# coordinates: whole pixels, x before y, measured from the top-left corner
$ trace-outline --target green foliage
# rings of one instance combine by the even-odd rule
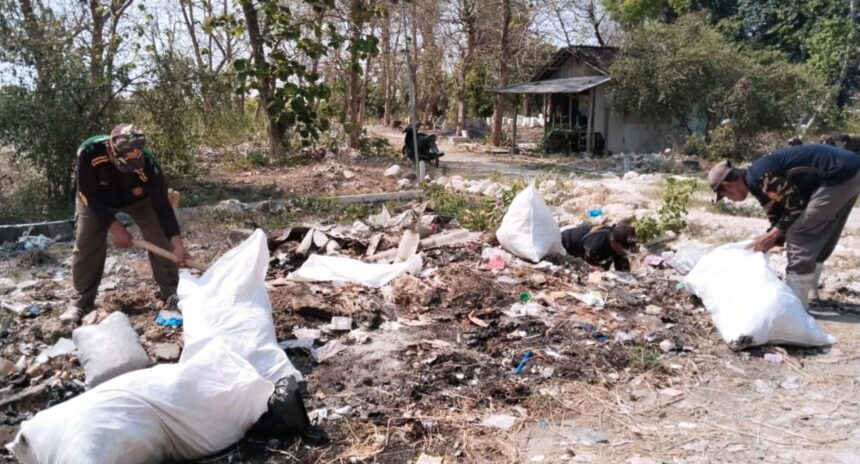
[[[748,49],[730,42],[701,14],[687,14],[671,24],[648,24],[632,32],[611,69],[615,84],[610,91],[610,103],[620,112],[637,114],[647,120],[669,122],[674,119],[687,128],[692,124],[704,122],[708,131],[724,119],[734,119],[741,135],[751,135],[770,130],[778,130],[796,122],[811,109],[823,93],[822,85],[802,67],[788,63],[784,54]]]
[[[683,14],[695,12],[705,12],[716,20],[730,17],[737,12],[737,0],[602,0],[603,5],[610,13],[612,17],[626,27],[634,27],[653,20],[666,23],[671,22]]]
[[[686,220],[687,210],[690,198],[697,188],[697,183],[695,179],[682,179],[670,176],[664,180],[662,196],[662,203],[655,217],[651,216],[636,219],[633,224],[638,237],[643,241],[647,241],[668,231],[679,232],[687,227]]]
[[[484,118],[491,116],[494,108],[494,99],[491,90],[492,84],[492,80],[488,74],[486,68],[482,66],[472,66],[466,74],[466,90],[468,111],[473,117]]]
[[[745,137],[736,130],[736,126],[732,123],[719,126],[712,131],[710,135],[711,137],[703,153],[704,157],[712,161],[732,160],[739,161],[752,158],[755,154],[752,139]]]
[[[526,185],[524,180],[518,179],[508,188],[501,191],[496,199],[490,199],[453,192],[440,185],[432,183],[423,185],[425,196],[431,209],[440,213],[457,219],[460,224],[469,230],[492,232],[498,228],[505,213],[515,197]]]
[[[686,155],[691,156],[698,156],[704,154],[707,146],[705,140],[697,134],[690,134],[687,138],[684,143],[683,147],[683,151]]]
[[[361,156],[371,158],[387,158],[396,157],[397,155],[390,143],[385,137],[361,137],[358,142],[358,149]]]

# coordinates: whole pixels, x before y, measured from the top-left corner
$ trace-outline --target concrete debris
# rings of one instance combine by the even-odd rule
[[[152,352],[157,359],[161,361],[175,361],[179,359],[181,351],[181,349],[178,343],[159,343],[154,346]]]
[[[402,168],[398,165],[392,165],[384,172],[384,176],[387,177],[398,177],[400,176],[402,172]]]
[[[504,431],[508,431],[516,422],[516,417],[510,415],[500,414],[486,416],[482,421],[482,425],[489,427],[496,428]]]

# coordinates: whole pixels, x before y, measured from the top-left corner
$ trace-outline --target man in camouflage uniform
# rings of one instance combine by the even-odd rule
[[[778,244],[785,243],[787,255],[786,281],[807,309],[810,293],[817,299],[817,291],[823,264],[833,251],[860,191],[860,156],[850,151],[825,144],[806,144],[778,150],[757,160],[747,169],[737,169],[727,160],[712,167],[708,177],[710,186],[717,195],[718,202],[723,196],[733,201],[743,201],[751,192],[766,210],[771,226],[766,233],[756,237],[750,248],[764,253]]]
[[[131,124],[120,124],[114,128],[110,136],[104,135],[91,137],[82,143],[78,150],[75,246],[73,251],[72,278],[77,297],[61,316],[61,320],[78,322],[86,312],[93,308],[105,264],[108,232],[117,248],[128,248],[132,246],[132,236],[114,216],[119,211],[129,214],[140,229],[144,239],[164,249],[171,249],[177,257],[176,262],[148,253],[154,278],[168,307],[177,307],[178,267],[190,258],[184,247],[175,213],[169,201],[163,174],[151,151],[145,148],[146,140],[144,134]]]

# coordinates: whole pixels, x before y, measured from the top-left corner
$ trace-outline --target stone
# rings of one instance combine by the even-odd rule
[[[169,361],[174,361],[178,359],[180,355],[181,351],[180,346],[176,343],[160,343],[155,345],[153,349],[153,353],[158,360]]]
[[[40,337],[43,342],[48,345],[54,345],[61,337],[69,337],[72,331],[72,327],[64,324],[58,320],[46,320],[40,324]]]
[[[390,167],[384,172],[384,176],[387,177],[399,177],[402,171],[402,168],[398,165],[395,164]]]
[[[659,346],[662,351],[667,353],[673,351],[677,348],[675,343],[670,340],[666,339],[662,341],[661,341],[659,345]]]
[[[647,305],[645,311],[646,314],[653,315],[661,315],[663,311],[664,310],[660,307],[655,305]]]
[[[91,325],[96,324],[105,318],[107,314],[99,310],[95,310],[90,312],[83,317],[81,321],[81,325]]]
[[[0,357],[0,379],[7,378],[12,375],[18,372],[18,368],[15,364],[8,360],[4,358]]]
[[[349,179],[351,179],[355,177],[355,173],[352,171],[348,170],[344,170],[343,173],[343,177],[348,180]]]

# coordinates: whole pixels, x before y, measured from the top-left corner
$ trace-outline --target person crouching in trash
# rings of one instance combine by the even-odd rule
[[[637,237],[635,231],[629,221],[623,221],[613,225],[595,225],[587,223],[562,231],[562,244],[569,255],[583,259],[589,264],[608,270],[614,265],[615,270],[629,272],[630,268],[628,254],[637,250]]]

